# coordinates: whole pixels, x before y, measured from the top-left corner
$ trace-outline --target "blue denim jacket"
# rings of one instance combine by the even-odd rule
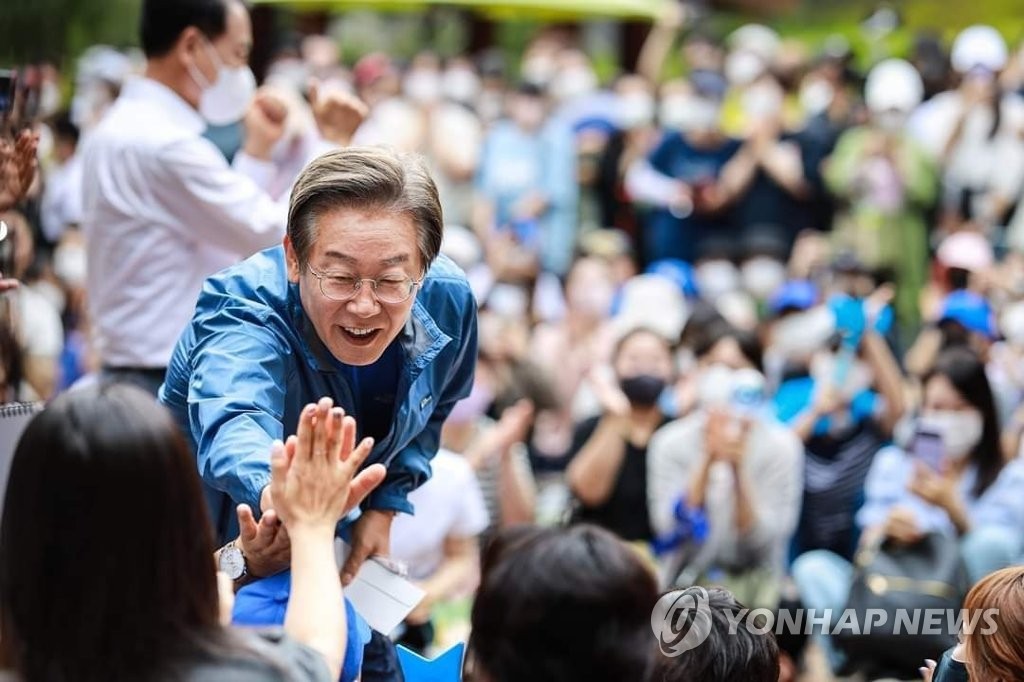
[[[192,443],[216,530],[222,543],[237,535],[235,504],[245,502],[258,512],[261,492],[270,479],[269,452],[273,440],[295,433],[301,408],[327,395],[357,419],[352,392],[340,364],[320,341],[302,308],[297,284],[288,282],[283,247],[267,249],[207,279],[199,298],[194,317],[178,341],[159,395]],[[387,478],[367,501],[365,507],[413,513],[406,496],[431,476],[429,461],[438,450],[441,426],[456,402],[470,393],[477,352],[476,303],[463,273],[449,258],[438,256],[417,293],[408,323],[394,342],[401,344],[404,356],[390,432],[376,443],[367,463],[383,462],[388,468]]]

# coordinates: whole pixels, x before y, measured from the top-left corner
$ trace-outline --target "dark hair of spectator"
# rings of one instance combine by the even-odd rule
[[[147,58],[161,57],[170,52],[186,28],[192,25],[211,41],[222,35],[226,29],[226,17],[228,3],[233,0],[144,0],[140,20],[140,39],[142,48]]]
[[[142,682],[169,679],[176,667],[219,654],[238,656],[245,646],[233,644],[231,633],[220,625],[212,529],[193,456],[168,412],[140,389],[124,385],[98,384],[62,394],[28,424],[13,458],[0,530],[0,615],[2,664],[26,682],[58,680]]]
[[[613,362],[617,360],[625,345],[633,338],[640,335],[648,335],[655,338],[664,345],[667,353],[671,354],[673,350],[673,344],[662,334],[649,327],[643,326],[638,326],[624,333],[616,342],[611,355]]]
[[[722,340],[728,338],[734,339],[743,355],[758,371],[763,371],[763,348],[760,340],[756,333],[735,328],[723,319],[714,321],[707,326],[702,336],[697,338],[694,347],[694,353],[699,359],[707,354]]]
[[[645,679],[654,644],[649,618],[658,596],[655,578],[635,552],[609,532],[586,523],[568,528],[515,527],[502,531],[490,545],[483,559],[482,580],[472,611],[472,632],[469,647],[472,667],[493,682],[616,682]]]
[[[970,454],[970,460],[979,469],[973,493],[978,497],[996,480],[1004,464],[1000,440],[1000,428],[993,395],[984,364],[973,351],[964,347],[955,347],[941,352],[932,370],[925,375],[923,382],[925,386],[933,377],[941,375],[947,378],[966,401],[980,411],[983,421],[983,431],[981,439]]]
[[[712,631],[700,645],[675,657],[668,657],[658,652],[650,682],[777,682],[779,675],[779,652],[775,636],[770,630],[762,635],[763,624],[755,621],[757,632],[747,627],[747,616],[740,613],[745,609],[727,590],[716,588],[707,589]],[[740,622],[733,634],[731,623]]]

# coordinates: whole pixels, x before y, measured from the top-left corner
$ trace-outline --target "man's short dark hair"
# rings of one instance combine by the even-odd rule
[[[140,21],[140,37],[142,48],[147,58],[161,57],[169,53],[187,27],[194,26],[212,41],[223,34],[226,29],[227,5],[234,0],[144,0]]]
[[[669,657],[657,652],[651,682],[777,682],[779,674],[779,652],[774,634],[770,631],[762,634],[760,629],[753,631],[747,627],[747,614],[740,617],[744,607],[727,590],[710,587],[707,591],[711,620],[711,629],[707,638],[697,646],[675,657]],[[731,629],[731,622],[738,623],[734,633]],[[755,620],[755,624],[759,629],[763,624]]]

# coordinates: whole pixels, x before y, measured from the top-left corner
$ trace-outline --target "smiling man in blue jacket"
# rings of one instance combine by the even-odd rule
[[[271,443],[295,432],[301,407],[326,395],[356,419],[360,438],[370,436],[376,442],[367,463],[382,462],[389,468],[386,480],[369,496],[351,530],[352,551],[342,573],[346,584],[369,555],[387,555],[393,514],[414,512],[406,497],[432,474],[429,462],[438,449],[441,426],[454,404],[470,392],[477,350],[476,305],[463,273],[439,252],[444,224],[435,186],[421,158],[374,148],[349,148],[330,152],[313,161],[300,175],[292,192],[285,241],[207,279],[193,317],[176,346],[160,395],[191,440],[221,543],[239,535],[235,509],[241,502],[264,512],[274,507],[269,491]]]

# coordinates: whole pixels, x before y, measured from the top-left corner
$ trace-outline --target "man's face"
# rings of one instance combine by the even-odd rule
[[[301,304],[321,340],[339,362],[356,366],[369,365],[376,361],[403,329],[409,317],[415,298],[415,291],[402,303],[385,303],[377,299],[369,281],[364,281],[355,297],[347,301],[335,301],[323,295],[318,279],[310,270],[324,275],[373,279],[399,279],[407,277],[418,282],[423,275],[423,265],[418,251],[416,226],[410,216],[374,210],[340,209],[323,214],[317,222],[317,233],[310,251],[307,266],[301,266],[289,239],[285,239],[289,281],[299,283]]]
[[[229,67],[237,67],[247,65],[253,42],[251,21],[248,11],[241,2],[228,2],[225,12],[225,31],[207,45],[201,35],[196,45],[195,56],[195,64],[210,83],[216,83],[218,75],[218,65],[210,52],[210,45],[222,65]]]

